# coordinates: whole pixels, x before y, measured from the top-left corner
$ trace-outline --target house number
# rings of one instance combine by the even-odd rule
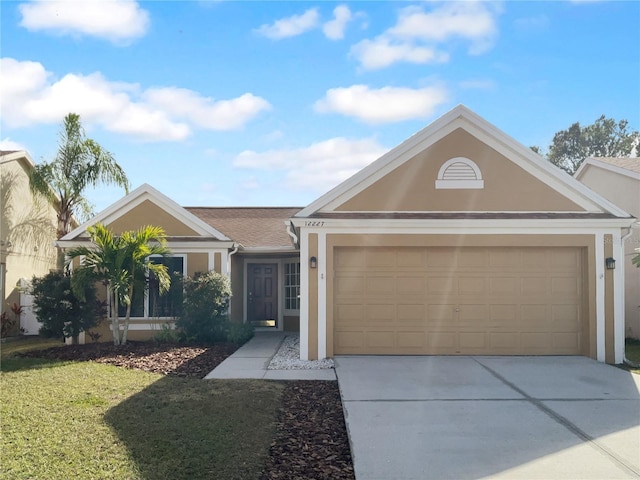
[[[308,227],[320,227],[324,226],[325,221],[305,221],[305,226]]]

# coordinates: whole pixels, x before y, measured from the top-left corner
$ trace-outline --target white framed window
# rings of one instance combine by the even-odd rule
[[[300,261],[290,262],[284,263],[284,306],[285,310],[299,310],[300,306]]]
[[[480,170],[476,163],[469,159],[464,157],[455,157],[445,162],[439,170],[437,179],[435,183],[436,189],[484,189],[484,181]]]
[[[169,291],[160,296],[157,279],[151,273],[146,280],[146,288],[142,290],[140,285],[134,287],[134,292],[131,307],[130,318],[173,318],[178,316],[182,313],[183,291],[183,279],[186,274],[187,269],[186,255],[175,254],[168,257],[153,256],[148,259],[150,263],[163,263],[167,266],[171,281]],[[126,317],[126,307],[119,304],[118,313],[119,317]]]

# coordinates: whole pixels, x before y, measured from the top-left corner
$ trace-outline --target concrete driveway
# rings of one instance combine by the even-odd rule
[[[603,479],[640,478],[640,376],[582,357],[429,357],[339,356],[335,360],[357,480],[444,479]]]

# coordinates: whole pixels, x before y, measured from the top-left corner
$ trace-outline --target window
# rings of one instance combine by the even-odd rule
[[[294,263],[285,263],[284,268],[285,307],[285,310],[299,310],[300,306],[300,301],[299,297],[300,291],[300,265],[299,261]]]
[[[475,162],[467,158],[461,157],[457,157],[449,160],[444,163],[439,170],[437,179],[435,184],[437,189],[484,189],[484,182],[481,171]]]
[[[146,279],[147,291],[142,291],[139,287],[134,289],[131,308],[131,318],[157,318],[176,317],[180,315],[182,311],[183,293],[183,281],[185,266],[185,260],[184,256],[172,256],[167,258],[157,257],[150,257],[149,262],[156,264],[164,263],[167,267],[171,280],[170,290],[163,295],[160,295],[157,278],[152,274]],[[126,307],[119,304],[119,316],[123,318],[126,314]]]

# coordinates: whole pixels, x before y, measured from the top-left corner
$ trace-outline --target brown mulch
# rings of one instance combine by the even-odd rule
[[[321,479],[350,480],[355,479],[338,386],[336,381],[287,381],[283,392],[281,408],[278,413],[276,436],[270,448],[270,453],[259,480]],[[20,356],[69,361],[92,361],[168,375],[202,379],[238,347],[230,344],[221,344],[210,346],[186,346],[148,342],[129,342],[124,346],[102,343],[57,347],[21,353]]]

